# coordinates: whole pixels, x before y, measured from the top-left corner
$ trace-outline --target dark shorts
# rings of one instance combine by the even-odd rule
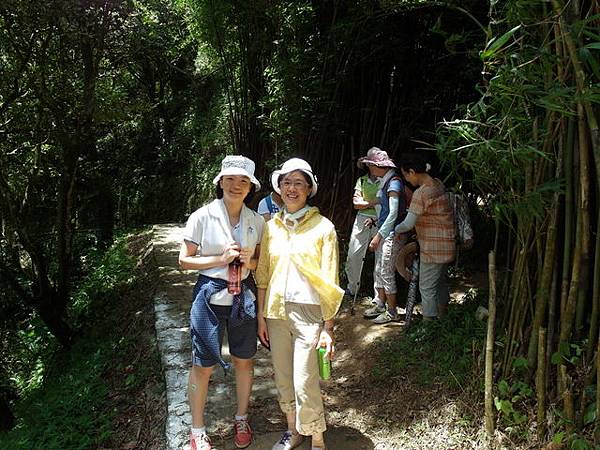
[[[229,351],[231,355],[241,359],[249,359],[253,357],[257,350],[257,320],[247,320],[235,328],[230,326],[231,306],[227,306],[209,305],[219,320],[219,348],[222,348],[225,331],[227,331],[227,335],[229,347]],[[193,346],[192,357],[192,364],[203,367],[211,367],[219,363],[205,346],[200,341],[197,346]]]

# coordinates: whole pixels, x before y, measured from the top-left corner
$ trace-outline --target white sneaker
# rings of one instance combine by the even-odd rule
[[[366,318],[371,318],[379,316],[379,315],[387,310],[385,306],[378,306],[377,304],[372,307],[364,311],[363,316]]]
[[[190,433],[190,450],[212,450],[212,448],[210,440],[206,434],[199,435],[195,435],[192,433]]]
[[[384,311],[384,312],[379,315],[374,319],[371,321],[375,324],[385,324],[393,321],[397,321],[399,320],[398,315],[393,315],[387,310]]]
[[[290,450],[298,447],[303,443],[304,436],[298,434],[294,434],[290,431],[285,431],[279,441],[272,447],[272,450]]]

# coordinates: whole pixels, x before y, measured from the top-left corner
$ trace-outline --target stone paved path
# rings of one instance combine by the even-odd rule
[[[166,426],[166,440],[168,450],[189,450],[188,437],[191,420],[186,394],[186,389],[190,360],[189,312],[191,304],[191,292],[197,276],[195,271],[184,271],[179,269],[177,262],[182,224],[166,224],[154,226],[154,243],[155,255],[161,279],[160,288],[154,300],[157,338],[165,375],[168,410],[168,418]],[[228,437],[217,444],[217,450],[229,450],[235,448],[231,438],[231,420],[235,412],[235,390],[233,373],[224,378],[222,370],[218,369],[212,376],[206,413],[206,419],[209,435]],[[253,403],[276,405],[276,390],[272,377],[272,370],[268,351],[260,347],[255,359],[255,382],[253,388]],[[365,436],[351,428],[335,428],[328,430],[326,437],[329,450],[360,450],[383,449],[386,447],[376,446]],[[269,450],[281,433],[271,432],[257,435],[254,442],[248,449]],[[310,448],[308,438],[299,449],[305,450]],[[260,414],[260,408],[253,408],[252,415]],[[225,345],[223,351],[227,360],[228,352]]]

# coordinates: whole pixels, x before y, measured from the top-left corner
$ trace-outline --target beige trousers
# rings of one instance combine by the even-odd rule
[[[278,390],[280,407],[284,413],[296,411],[296,427],[298,432],[303,435],[310,435],[326,430],[324,411],[319,382],[317,351],[315,348],[322,324],[321,306],[286,302],[286,311],[289,320],[267,319],[268,330],[275,376],[275,382]]]
[[[362,269],[363,265],[363,261],[370,242],[377,232],[377,226],[368,227],[365,224],[370,218],[358,212],[356,216],[353,226],[349,242],[347,257],[345,265],[345,272],[348,280],[347,289],[352,295],[359,289]]]

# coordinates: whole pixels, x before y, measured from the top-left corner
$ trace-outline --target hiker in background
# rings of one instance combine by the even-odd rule
[[[257,208],[257,212],[263,217],[265,221],[269,221],[273,216],[283,208],[283,202],[280,196],[277,192],[271,192],[268,196],[264,197],[259,203]]]
[[[394,239],[394,226],[405,217],[407,204],[404,184],[401,178],[395,170],[396,166],[384,150],[374,147],[367,152],[367,156],[358,160],[369,167],[373,174],[381,179],[380,188],[377,195],[381,206],[377,224],[379,229],[369,244],[369,249],[375,252],[375,259],[374,284],[378,294],[377,303],[363,313],[365,318],[373,318],[374,324],[383,324],[398,320],[397,303],[396,295],[397,291],[395,276],[395,261],[398,253],[406,241],[406,236],[401,235]]]
[[[452,210],[442,181],[429,175],[430,165],[417,157],[411,157],[403,160],[400,165],[401,171],[406,181],[417,188],[414,192],[406,218],[395,227],[396,233],[404,233],[415,227],[420,250],[419,289],[422,300],[423,315],[425,320],[431,320],[445,315],[449,299],[449,293],[446,278],[447,264],[454,260],[456,253],[455,228]]]
[[[344,294],[338,283],[338,245],[336,232],[333,224],[319,213],[318,208],[309,206],[306,201],[317,193],[317,181],[309,164],[302,159],[294,158],[285,162],[280,170],[276,170],[272,175],[272,184],[275,191],[281,194],[285,207],[267,223],[261,244],[261,252],[256,272],[258,291],[258,335],[265,346],[270,346],[280,407],[286,416],[288,429],[273,446],[271,450],[286,450],[298,447],[306,436],[312,436],[312,450],[322,450],[326,448],[323,435],[326,425],[320,388],[317,350],[320,346],[326,348],[325,357],[331,359],[334,352],[333,319],[339,308]]]
[[[221,358],[221,347],[225,331],[227,331],[230,353],[235,369],[237,408],[234,423],[234,440],[237,448],[245,448],[252,443],[252,430],[248,422],[247,414],[253,381],[253,357],[257,349],[256,288],[250,271],[256,268],[264,223],[263,218],[245,205],[260,186],[254,175],[255,163],[249,159],[238,155],[224,157],[220,173],[212,180],[216,187],[216,199],[191,214],[185,228],[178,262],[182,268],[199,270],[199,277],[193,291],[193,301],[190,316],[192,343],[192,368],[189,375],[188,394],[192,417],[190,444],[192,450],[211,450],[212,446],[206,432],[204,413],[210,377],[216,364],[220,363],[225,368],[229,367]]]
[[[358,178],[355,185],[353,197],[353,205],[357,212],[353,225],[351,233],[345,266],[345,271],[348,282],[346,290],[346,295],[353,297],[360,287],[361,275],[364,260],[368,246],[377,231],[376,220],[377,222],[377,214],[376,207],[379,208],[379,201],[377,197],[377,193],[379,189],[379,180],[373,173],[373,166],[366,165],[359,159],[357,164],[360,169],[367,169],[368,173]],[[375,289],[375,300],[377,297],[377,292]]]

